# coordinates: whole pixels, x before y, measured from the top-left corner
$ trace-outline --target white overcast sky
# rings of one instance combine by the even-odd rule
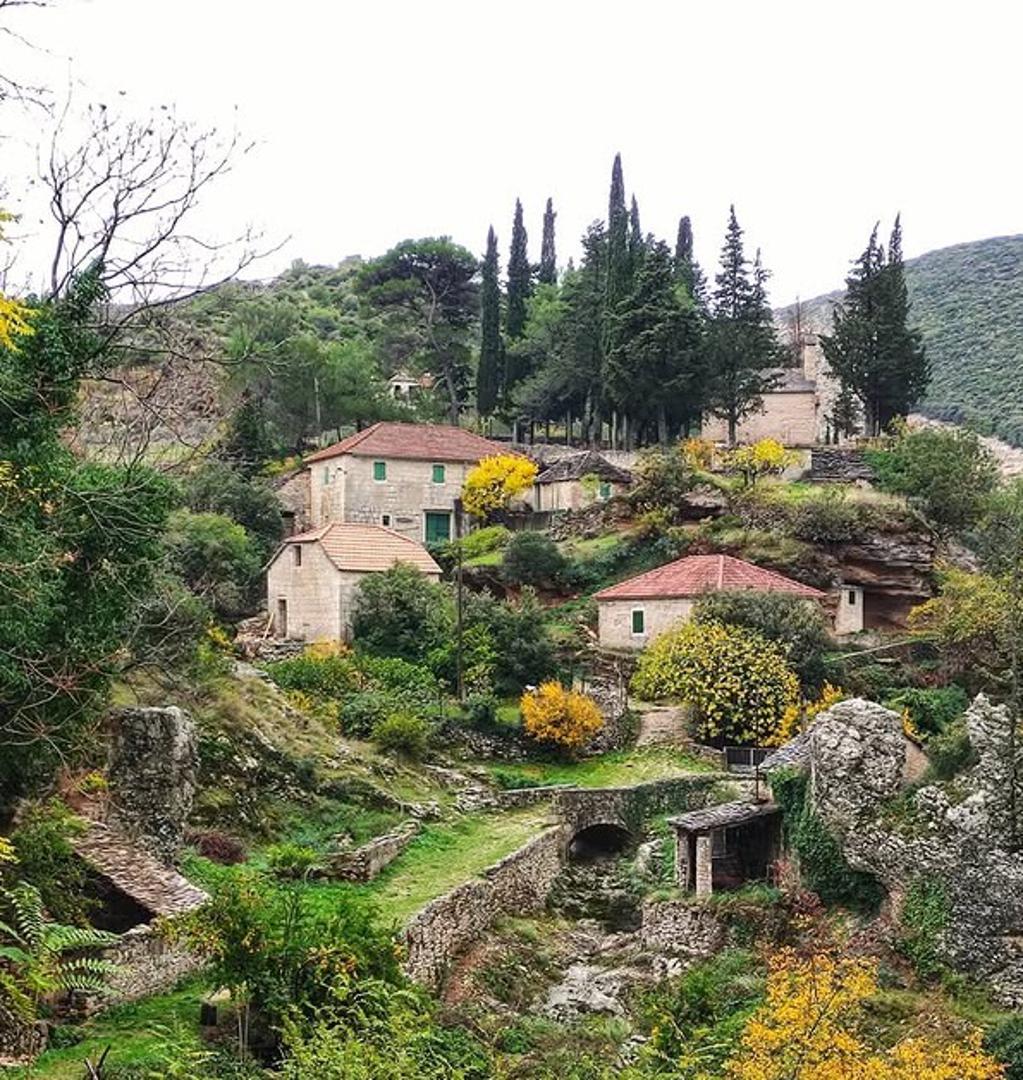
[[[506,260],[513,200],[523,199],[533,259],[538,258],[542,203],[551,194],[558,212],[559,262],[566,262],[587,222],[604,215],[612,156],[622,151],[627,191],[638,197],[644,229],[673,241],[679,214],[691,214],[700,261],[712,273],[730,201],[773,274],[772,299],[779,304],[835,288],[878,217],[886,231],[896,210],[902,210],[907,257],[960,241],[1023,231],[1020,45],[1023,17],[1017,0],[928,0],[668,2],[393,0],[54,0],[50,10],[20,12],[17,26],[50,54],[29,54],[0,38],[0,70],[40,76],[56,87],[77,83],[76,100],[114,101],[128,111],[166,103],[199,122],[236,125],[259,145],[209,207],[227,232],[244,218],[289,243],[259,270],[266,277],[297,257],[332,264],[349,254],[375,255],[402,238],[448,234],[478,253],[493,222]],[[39,120],[6,114],[0,173],[13,191],[20,185],[17,147],[30,144]]]

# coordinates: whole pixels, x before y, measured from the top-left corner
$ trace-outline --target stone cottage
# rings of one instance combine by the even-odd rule
[[[690,618],[696,600],[705,593],[715,591],[753,590],[763,592],[784,592],[813,601],[824,601],[824,593],[777,573],[727,555],[700,555],[685,557],[617,584],[597,593],[599,642],[603,648],[639,650],[664,631]]]
[[[455,506],[467,473],[484,457],[506,453],[507,449],[472,432],[448,425],[379,422],[305,458],[309,482],[309,522],[313,529],[335,521],[380,525],[420,544],[451,540],[455,531]]]
[[[625,492],[632,483],[632,474],[610,462],[600,454],[593,450],[578,454],[566,455],[543,470],[535,480],[534,507],[539,511],[578,510]]]
[[[399,563],[407,563],[435,581],[440,579],[441,569],[421,544],[380,525],[335,522],[286,538],[267,566],[267,601],[276,637],[309,641],[324,640],[348,640],[351,632],[351,614],[355,591],[365,575],[384,571]]]

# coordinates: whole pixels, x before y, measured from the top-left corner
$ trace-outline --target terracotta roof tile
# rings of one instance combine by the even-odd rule
[[[373,572],[386,570],[400,562],[409,563],[424,573],[439,574],[440,568],[423,546],[385,527],[373,524],[347,523],[333,523],[288,538],[282,543],[282,548],[292,544],[319,542],[332,562],[339,570]]]
[[[605,589],[595,595],[597,600],[679,598],[698,596],[709,591],[735,590],[778,591],[814,599],[824,598],[822,592],[775,572],[727,555],[706,555],[685,557]]]
[[[393,422],[379,422],[305,458],[306,464],[346,454],[382,458],[423,460],[428,461],[476,462],[484,457],[510,452],[508,448],[461,428],[446,425]]]

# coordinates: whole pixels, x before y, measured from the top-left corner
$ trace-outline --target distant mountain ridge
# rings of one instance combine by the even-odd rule
[[[912,304],[911,320],[921,328],[932,368],[932,379],[926,398],[918,404],[917,411],[929,417],[968,425],[983,433],[995,435],[1016,446],[1023,446],[1023,234],[990,238],[938,249],[906,262],[906,278]],[[828,332],[832,310],[842,293],[837,291],[800,303],[800,318],[804,331]],[[790,327],[795,320],[795,304],[775,311],[778,321]]]

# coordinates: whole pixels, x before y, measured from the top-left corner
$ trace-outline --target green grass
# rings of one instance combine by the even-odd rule
[[[576,762],[560,762],[556,761],[500,764],[479,763],[492,773],[501,775],[504,786],[509,786],[508,782],[517,780],[524,786],[567,784],[590,788],[626,786],[698,772],[713,771],[707,763],[670,748],[650,748],[641,750],[617,751]]]
[[[611,532],[598,537],[581,539],[573,539],[562,545],[565,553],[577,558],[586,558],[601,554],[617,546],[623,539],[622,534],[615,532]]]
[[[468,567],[481,567],[498,566],[502,564],[503,560],[503,550],[498,549],[465,560],[464,565]]]
[[[200,999],[205,989],[199,981],[191,980],[175,991],[151,997],[133,1004],[120,1006],[84,1022],[80,1027],[84,1040],[73,1046],[49,1051],[43,1054],[33,1066],[3,1072],[13,1080],[44,1078],[48,1080],[81,1080],[85,1075],[85,1058],[97,1059],[108,1045],[113,1047],[107,1059],[109,1066],[155,1065],[154,1055],[171,1033],[176,1043],[199,1048],[198,1020]]]

